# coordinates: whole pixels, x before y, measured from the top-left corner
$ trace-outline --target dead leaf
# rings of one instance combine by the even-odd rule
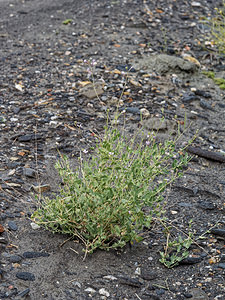
[[[5,231],[4,227],[0,224],[0,233],[3,233]]]
[[[163,13],[164,11],[160,9],[156,8],[156,12],[159,13]]]
[[[80,84],[79,85],[82,87],[86,86],[87,85],[92,83],[89,81],[82,81],[78,83]]]
[[[21,151],[17,153],[19,154],[17,155],[21,156],[25,156],[27,154],[23,151]]]
[[[67,124],[64,124],[64,126],[74,131],[77,130],[76,128],[71,126]]]

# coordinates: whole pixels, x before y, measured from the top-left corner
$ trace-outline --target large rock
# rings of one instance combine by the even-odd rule
[[[168,73],[173,73],[177,74],[186,73],[194,73],[198,71],[199,69],[198,65],[188,60],[179,57],[167,55],[165,54],[160,54],[158,55],[154,55],[146,57],[140,59],[136,62],[134,64],[135,69],[141,70],[146,70],[149,72],[155,72],[161,75],[165,75]]]

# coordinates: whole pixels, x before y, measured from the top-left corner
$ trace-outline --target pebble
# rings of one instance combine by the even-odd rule
[[[138,287],[138,288],[142,286],[142,284],[137,278],[123,277],[119,277],[118,279],[121,284],[130,285],[128,286]]]
[[[36,173],[34,169],[30,168],[23,168],[23,175],[24,175],[31,178],[35,177]]]
[[[30,224],[33,230],[34,229],[35,230],[40,229],[40,226],[37,224],[33,222],[30,223]]]
[[[140,109],[140,112],[143,117],[148,118],[150,115],[149,111],[145,108],[141,108],[143,109]]]
[[[205,109],[213,110],[212,106],[207,102],[205,100],[201,99],[200,100],[200,106]]]
[[[78,281],[74,281],[73,280],[72,285],[78,288],[79,289],[81,289],[82,286],[81,285]]]
[[[184,93],[181,99],[183,103],[191,103],[193,101],[199,99],[197,98],[195,93]]]
[[[18,228],[17,224],[13,221],[9,221],[8,224],[8,226],[9,230],[16,231],[18,230]]]
[[[41,139],[43,137],[39,134],[26,134],[28,135],[23,135],[18,138],[18,141],[21,142],[28,142]]]
[[[217,266],[220,268],[225,269],[225,263],[219,263]]]
[[[153,280],[157,278],[157,273],[155,272],[143,269],[141,269],[141,277],[145,280]]]
[[[201,90],[195,90],[195,94],[198,96],[201,96],[205,98],[210,98],[213,96],[211,94]]]
[[[29,272],[17,272],[16,275],[17,278],[25,281],[34,281],[35,279],[35,278],[34,274],[33,274]]]
[[[137,107],[128,107],[125,109],[126,113],[139,114],[140,116],[140,109]]]
[[[195,300],[209,300],[208,296],[207,295],[202,289],[198,288],[193,288],[193,289],[189,291],[192,296],[192,298],[190,299]]]
[[[95,294],[96,292],[96,290],[90,287],[89,287],[84,290],[84,291],[91,294]]]
[[[30,289],[28,288],[26,289],[21,292],[17,294],[17,296],[22,298],[27,296],[30,292]]]
[[[206,210],[212,210],[217,208],[216,204],[212,203],[214,202],[208,201],[199,201],[198,204],[199,207]]]
[[[195,264],[201,262],[202,258],[203,257],[190,257],[192,256],[188,257],[179,262],[180,265],[190,265]]]
[[[217,235],[221,237],[225,237],[225,229],[213,228],[213,230],[212,228],[210,232],[215,235]]]
[[[28,252],[24,252],[23,255],[24,258],[35,258],[42,257],[46,257],[50,256],[50,254],[45,252],[41,252],[27,251]]]
[[[110,294],[106,289],[102,288],[100,289],[99,290],[99,294],[105,296],[105,297],[109,297],[110,295]]]
[[[188,293],[185,293],[183,294],[185,298],[192,298],[193,297],[192,294]]]
[[[110,275],[107,275],[103,277],[105,279],[114,281],[118,279],[114,276]]]
[[[10,255],[9,261],[12,263],[17,263],[21,262],[22,258],[21,256],[17,255],[12,255],[11,257]]]
[[[156,289],[155,291],[157,295],[162,296],[164,293],[165,295],[165,290],[163,289]]]

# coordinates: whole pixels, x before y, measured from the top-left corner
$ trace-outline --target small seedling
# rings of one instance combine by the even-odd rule
[[[203,71],[202,73],[207,76],[207,77],[212,79],[215,83],[217,85],[222,89],[225,89],[225,79],[223,78],[215,77],[215,73],[211,71]]]
[[[184,238],[180,236],[176,239],[171,241],[170,238],[170,232],[168,228],[167,229],[167,241],[164,252],[160,252],[161,257],[159,261],[163,264],[168,268],[172,268],[176,266],[183,260],[189,256],[189,249],[193,241],[192,239],[193,235],[189,230],[189,232],[186,238]],[[191,221],[189,227],[190,228],[191,226]]]
[[[211,40],[211,44],[216,46],[218,51],[220,54],[224,54],[225,52],[225,1],[223,1],[223,6],[221,9],[217,8],[215,8],[215,16],[213,16],[210,18],[203,17],[203,22],[207,24],[210,28],[210,35],[206,38]]]
[[[67,25],[71,23],[72,21],[72,19],[67,19],[63,21],[63,25]]]

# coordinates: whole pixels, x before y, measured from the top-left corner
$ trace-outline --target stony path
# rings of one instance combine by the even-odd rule
[[[213,81],[202,74],[202,70],[214,71],[217,77],[224,78],[224,58],[213,49],[206,49],[203,36],[210,29],[200,22],[201,16],[210,16],[221,1],[174,1],[170,0],[158,1],[120,0],[116,1],[30,0],[0,0],[0,142],[0,247],[1,251],[0,266],[0,299],[143,299],[206,299],[225,300],[224,201],[225,171],[224,162],[211,160],[199,155],[199,151],[211,151],[211,154],[224,155],[225,147],[225,110],[224,93]],[[158,134],[163,140],[172,131],[176,131],[178,121],[182,126],[185,114],[189,125],[181,143],[186,141],[199,131],[193,147],[197,148],[198,154],[191,162],[185,176],[174,184],[168,197],[166,209],[168,219],[177,229],[174,234],[188,230],[189,220],[193,220],[192,229],[196,237],[214,227],[198,245],[193,244],[190,258],[174,269],[166,269],[159,261],[159,251],[163,250],[166,240],[159,225],[147,232],[144,242],[126,248],[121,252],[107,252],[97,251],[83,262],[82,245],[70,240],[64,244],[67,237],[53,234],[35,226],[29,218],[37,206],[35,196],[40,185],[45,196],[57,191],[59,180],[54,169],[54,163],[59,157],[58,151],[69,156],[74,165],[81,150],[89,155],[93,141],[93,133],[101,132],[106,122],[106,110],[113,116],[119,100],[121,111],[125,110],[127,129],[131,134],[142,123],[148,130],[159,129],[159,120],[163,115],[166,119]],[[93,73],[100,100],[96,98],[92,86],[87,84]],[[184,58],[184,53],[192,56],[192,61]],[[144,115],[144,121],[140,120],[140,113]],[[94,62],[93,69],[87,62]]]

